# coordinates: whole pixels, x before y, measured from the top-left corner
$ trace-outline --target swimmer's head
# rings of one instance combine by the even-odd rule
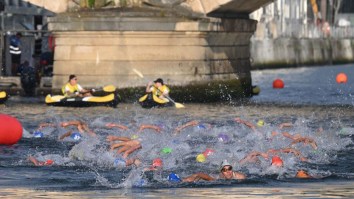
[[[53,160],[49,159],[45,161],[44,165],[47,165],[48,166],[53,164],[55,162]]]
[[[283,166],[283,162],[281,158],[278,156],[273,156],[271,165],[279,167],[282,167]]]
[[[153,161],[153,162],[152,166],[155,167],[162,167],[163,163],[161,159],[159,158],[155,158]]]
[[[168,177],[166,178],[171,182],[181,182],[182,181],[180,177],[176,174],[174,173],[170,173]]]
[[[202,163],[206,161],[206,156],[205,158],[204,154],[198,154],[196,157],[196,161]]]
[[[214,150],[209,148],[207,148],[203,153],[204,156],[207,157],[213,154],[214,152]]]
[[[162,149],[161,152],[161,153],[165,154],[169,154],[172,153],[172,149],[168,147],[166,147]]]
[[[33,135],[33,137],[38,138],[42,138],[44,136],[42,132],[38,131],[35,131]]]
[[[264,124],[264,120],[258,120],[257,125],[257,126],[261,127],[264,126],[265,122]]]
[[[135,139],[139,138],[139,136],[134,134],[134,135],[131,136],[131,139]]]
[[[75,132],[71,134],[70,137],[71,138],[76,141],[80,140],[82,137],[82,136],[79,132]]]

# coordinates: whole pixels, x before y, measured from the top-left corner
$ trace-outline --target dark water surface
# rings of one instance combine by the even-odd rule
[[[24,137],[18,144],[11,146],[0,146],[0,197],[9,198],[31,198],[35,197],[56,198],[73,198],[162,197],[211,197],[264,198],[268,197],[287,198],[349,198],[353,197],[354,173],[353,140],[354,128],[354,83],[354,68],[349,65],[258,71],[252,71],[253,83],[261,87],[261,94],[243,102],[231,102],[216,104],[185,104],[186,109],[143,109],[137,104],[119,104],[117,109],[106,107],[76,108],[48,107],[43,104],[43,99],[12,97],[5,105],[0,107],[1,113],[12,115],[20,120],[25,130]],[[105,140],[106,136],[111,134],[140,138],[143,148],[131,155],[141,159],[144,164],[140,167],[120,168],[114,165],[115,154],[108,151],[109,145]],[[170,183],[166,178],[171,171],[183,177],[198,172],[217,174],[220,162],[225,159],[232,163],[235,169],[246,174],[248,179],[244,181],[224,181],[189,183]],[[34,138],[33,134],[39,123],[48,122],[56,124],[73,119],[84,120],[98,136],[94,139],[84,135],[79,142],[68,139],[59,142],[58,137],[68,130],[63,128],[46,128],[42,131],[45,138]],[[277,149],[291,147],[300,151],[309,161],[303,162],[294,154],[280,154],[285,166],[277,169],[270,165],[270,159],[260,158],[260,162],[240,165],[239,161],[252,151],[266,151],[270,149]],[[272,137],[270,132],[284,132],[313,138],[318,145],[317,149],[302,143],[292,145],[290,140],[281,136]],[[236,116],[254,123],[262,119],[266,125],[257,128],[258,134],[233,120]],[[56,162],[53,166],[36,167],[28,161],[29,154],[41,160],[51,159]],[[155,172],[143,172],[143,168],[148,168],[154,158],[162,158],[164,165],[163,170]],[[173,135],[174,128],[192,120],[197,120],[204,124],[197,127],[185,128],[179,135]],[[137,132],[139,124],[153,124],[162,127],[162,133],[158,134],[151,130]],[[201,163],[196,161],[196,156],[207,148],[211,148],[216,152]],[[300,169],[308,171],[316,179],[295,179],[295,172]],[[109,121],[129,126],[131,130],[125,131],[104,127]],[[348,76],[348,84],[336,84],[335,77],[338,72],[345,72]],[[276,78],[282,78],[285,83],[285,89],[277,90],[272,88],[272,81]],[[281,130],[278,126],[283,122],[291,122],[293,127]],[[169,154],[165,154],[160,151],[167,147],[173,151]],[[227,141],[220,139],[221,135],[226,136]],[[207,124],[212,125],[211,129],[206,128]],[[323,131],[317,132],[320,127]]]

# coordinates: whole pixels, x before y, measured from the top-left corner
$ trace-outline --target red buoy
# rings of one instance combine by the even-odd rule
[[[17,143],[22,137],[22,133],[23,129],[21,123],[15,118],[8,115],[2,114],[0,114],[0,145],[11,145]]]
[[[336,82],[339,84],[343,83],[347,83],[347,75],[344,73],[340,73],[338,74],[337,74],[336,78]]]
[[[280,79],[275,79],[273,82],[273,88],[277,89],[281,89],[284,88],[284,82]]]

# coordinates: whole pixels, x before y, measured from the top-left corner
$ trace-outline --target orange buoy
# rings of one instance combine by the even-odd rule
[[[343,83],[347,83],[347,75],[344,73],[340,73],[338,74],[337,74],[336,78],[336,82],[339,84]]]
[[[280,79],[275,79],[273,82],[273,88],[277,89],[281,89],[284,88],[284,82]]]
[[[16,143],[22,138],[22,134],[23,130],[21,123],[15,118],[8,115],[2,114],[0,114],[0,127],[1,125],[0,132],[0,145],[11,145]]]

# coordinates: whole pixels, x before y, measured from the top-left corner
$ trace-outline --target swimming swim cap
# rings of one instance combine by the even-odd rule
[[[116,158],[114,161],[114,166],[119,167],[125,167],[126,165],[126,161],[124,159],[120,158]]]
[[[201,163],[206,161],[206,156],[205,158],[204,154],[198,154],[196,157],[196,161],[198,162],[202,162]]]
[[[33,135],[33,137],[38,138],[42,138],[44,136],[42,132],[38,131],[35,131]]]
[[[220,171],[224,168],[222,167],[228,166],[232,166],[227,160],[223,160],[220,165],[219,170]]]
[[[72,139],[77,141],[81,139],[82,137],[82,135],[80,133],[76,132],[72,133],[70,136]]]
[[[131,139],[136,139],[140,136],[136,135],[133,135],[132,134]]]
[[[161,152],[161,153],[166,154],[172,153],[172,149],[168,147],[166,147],[162,149]]]
[[[283,166],[283,162],[281,158],[278,156],[273,156],[271,165],[277,166],[278,167],[282,167]]]
[[[214,150],[212,149],[207,148],[203,153],[204,156],[207,157],[213,154],[214,152]]]
[[[222,133],[218,135],[218,140],[221,142],[228,142],[230,140],[228,135],[224,134],[222,134]]]
[[[169,174],[168,179],[170,182],[181,182],[182,181],[180,177],[176,174],[172,172],[172,173]]]
[[[160,158],[155,158],[153,161],[153,162],[152,166],[157,167],[162,167],[163,162],[162,161]]]
[[[202,124],[200,124],[196,127],[199,129],[206,129],[206,127]]]
[[[44,165],[48,165],[48,166],[53,164],[55,162],[53,160],[49,159],[45,161]]]
[[[265,122],[264,124],[264,120],[258,120],[257,125],[257,126],[261,127],[264,126]]]

